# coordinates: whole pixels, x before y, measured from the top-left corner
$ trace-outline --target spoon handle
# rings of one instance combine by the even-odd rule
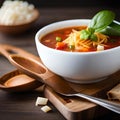
[[[106,100],[98,98],[91,96],[79,93],[75,94],[74,95],[88,100],[101,106],[110,110],[119,114],[120,114],[120,104],[117,104],[117,103]]]
[[[0,46],[0,53],[3,55],[9,60],[9,56],[13,53],[10,53],[13,51],[11,51],[5,47],[4,48],[1,44]]]
[[[38,61],[41,61],[40,58],[22,49],[11,45],[4,44],[0,44],[0,54],[1,54],[7,58],[8,60],[9,58],[9,56],[15,54],[27,57],[32,58]]]

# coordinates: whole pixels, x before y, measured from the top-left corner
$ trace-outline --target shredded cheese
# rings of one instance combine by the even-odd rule
[[[67,46],[74,45],[76,50],[80,50],[84,48],[87,49],[88,49],[92,46],[97,47],[99,45],[105,46],[103,45],[108,42],[109,36],[99,33],[95,33],[95,34],[97,37],[97,41],[92,40],[88,39],[89,40],[84,40],[80,39],[80,31],[74,30],[72,30],[72,31],[69,35],[63,42],[67,43],[69,45]]]

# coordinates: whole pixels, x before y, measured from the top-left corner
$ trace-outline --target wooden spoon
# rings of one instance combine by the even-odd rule
[[[71,87],[68,83],[67,81],[66,81],[61,77],[55,74],[50,71],[40,62],[35,60],[36,59],[29,58],[29,59],[19,55],[11,55],[7,52],[3,50],[2,53],[8,58],[10,62],[23,72],[26,73],[26,74],[38,79],[39,80],[49,86],[58,93],[65,96],[76,96],[81,97],[97,104],[108,109],[117,113],[120,114],[120,104],[117,104],[117,103],[102,99],[87,95],[79,93],[78,93],[72,88]]]
[[[8,92],[20,92],[32,90],[39,87],[43,85],[43,83],[25,74],[18,70],[14,70],[14,71],[7,73],[1,77],[0,78],[0,89],[4,90]],[[19,48],[12,46],[4,44],[0,44],[0,52],[3,56],[7,57],[8,61],[9,59],[9,55],[18,55],[16,54],[23,56],[21,55],[28,57],[34,58],[34,59],[39,61],[41,60],[37,57]]]

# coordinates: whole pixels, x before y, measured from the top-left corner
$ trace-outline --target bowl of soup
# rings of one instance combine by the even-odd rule
[[[120,69],[120,37],[116,36],[103,36],[101,34],[97,36],[99,36],[103,38],[105,38],[101,43],[99,39],[99,43],[94,40],[92,42],[88,40],[81,40],[83,41],[76,40],[78,42],[75,42],[75,38],[79,37],[80,31],[84,31],[88,25],[91,20],[89,19],[75,19],[71,20],[67,20],[54,23],[53,23],[42,28],[36,33],[35,40],[38,53],[43,63],[49,70],[58,75],[63,77],[65,80],[76,83],[92,83],[97,82],[103,80],[110,75],[115,73],[116,72]],[[96,33],[96,36],[91,36],[95,38],[97,35]]]

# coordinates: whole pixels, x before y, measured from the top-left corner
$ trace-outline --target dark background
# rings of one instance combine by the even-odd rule
[[[90,13],[92,17],[95,13],[93,13],[91,14],[92,10],[93,9],[95,8],[99,8],[99,10],[95,12],[97,13],[99,11],[105,9],[111,10],[116,13],[116,20],[118,20],[119,22],[120,18],[120,14],[118,8],[120,8],[119,0],[22,0],[24,1],[28,1],[30,3],[34,4],[35,6],[36,7],[40,9],[44,8],[48,9],[46,8],[58,8],[62,9],[62,7],[67,9],[67,8],[71,9],[70,8],[72,9],[81,8],[83,9],[88,8],[90,7],[90,12],[89,10],[88,13],[89,15]],[[4,0],[0,0],[0,4],[1,6]],[[91,9],[91,6],[93,8]]]
[[[97,6],[101,7],[99,6],[104,7],[109,7],[107,6],[115,8],[120,6],[118,2],[118,0],[27,0],[30,2],[35,4],[36,6],[41,7],[86,7],[93,6],[93,7]]]
[[[98,6],[101,7],[99,6],[104,7],[110,7],[115,8],[120,6],[119,4],[119,0],[25,0],[29,2],[29,3],[33,3],[36,7],[42,7],[40,8],[45,7],[87,7],[91,6],[96,7]],[[0,4],[3,4],[1,3],[5,0],[0,0]]]

